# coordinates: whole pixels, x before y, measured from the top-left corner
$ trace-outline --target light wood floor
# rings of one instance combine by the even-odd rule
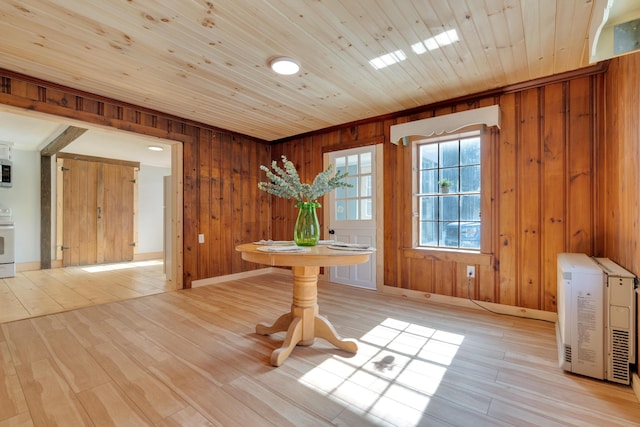
[[[111,264],[81,267],[73,267],[31,271],[18,273],[16,277],[0,279],[0,323],[60,312],[72,309],[122,300],[159,293],[174,289],[173,285],[164,278],[162,260],[151,260],[119,264]]]
[[[132,426],[145,425],[294,426],[623,426],[640,425],[640,406],[630,388],[569,374],[557,368],[554,324],[411,300],[323,282],[319,287],[320,312],[328,317],[343,337],[358,338],[360,350],[353,357],[318,339],[312,347],[297,347],[280,368],[269,366],[270,352],[279,346],[284,335],[260,336],[254,333],[255,323],[272,320],[291,306],[291,275],[272,273],[251,278],[99,305],[3,324],[0,329],[0,426]]]

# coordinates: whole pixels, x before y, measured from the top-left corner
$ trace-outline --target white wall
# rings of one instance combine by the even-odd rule
[[[15,228],[16,254],[16,263],[40,261],[40,153],[35,151],[23,151],[13,149],[13,155],[12,180],[14,185],[10,188],[0,188],[0,206],[12,209]]]
[[[163,177],[171,175],[171,169],[151,166],[141,165],[138,175],[138,232],[137,253],[163,252]]]
[[[0,188],[0,206],[12,208],[15,226],[16,248],[16,263],[40,262],[40,153],[36,151],[26,151],[13,149],[13,186],[9,188]],[[137,253],[163,252],[163,176],[170,175],[172,169],[141,165],[138,177],[138,238]],[[56,170],[52,171],[53,189],[52,224],[55,231],[55,202],[56,198],[55,189]],[[52,245],[55,245],[56,237],[52,235]],[[55,259],[55,248],[53,248],[52,259]]]

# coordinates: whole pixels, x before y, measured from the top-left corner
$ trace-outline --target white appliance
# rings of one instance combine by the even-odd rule
[[[631,379],[630,365],[636,363],[636,300],[635,296],[636,278],[633,274],[606,258],[595,258],[605,274],[605,328],[606,362],[605,371],[607,380],[625,384],[629,384]]]
[[[13,277],[16,275],[15,259],[15,230],[12,216],[12,212],[10,208],[0,208],[0,278]]]
[[[12,187],[12,162],[8,160],[0,159],[0,187]]]
[[[6,142],[2,141],[0,141],[0,160],[4,160],[11,161],[13,160],[12,155],[13,157],[13,143]]]
[[[596,262],[585,254],[560,253],[557,260],[558,274],[558,315],[557,332],[560,368],[568,371],[604,380],[604,307],[603,276],[602,270]]]
[[[570,253],[560,253],[557,260],[558,278],[558,316],[557,331],[559,364],[562,369],[579,374],[629,385],[631,379],[630,364],[635,363],[635,301],[634,297],[635,276],[610,260],[603,258],[593,259],[584,254]]]
[[[12,187],[12,166],[13,168],[12,159],[12,143],[4,142],[0,141],[0,187]]]

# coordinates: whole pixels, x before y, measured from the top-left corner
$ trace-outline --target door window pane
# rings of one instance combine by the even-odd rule
[[[350,176],[357,176],[358,174],[358,155],[349,155],[347,159],[347,169],[349,173]]]
[[[360,219],[367,220],[371,220],[372,218],[372,199],[368,198],[366,199],[362,199],[360,200],[361,208],[360,210],[361,214]]]
[[[336,200],[336,202],[335,215],[337,220],[346,220],[346,200]]]
[[[351,187],[346,188],[346,193],[347,193],[346,197],[353,198],[358,197],[358,180],[357,176],[353,176],[349,175],[345,179],[347,183],[351,185]]]
[[[360,176],[361,186],[361,192],[360,196],[363,197],[371,197],[372,195],[372,185],[371,183],[372,179],[371,175]]]
[[[347,200],[347,215],[346,219],[349,220],[355,220],[359,219],[358,210],[358,205],[357,200],[353,199],[351,200]]]
[[[368,152],[360,155],[361,166],[360,167],[360,173],[363,174],[371,174],[372,172],[372,156],[370,152]]]
[[[352,187],[344,188],[339,188],[335,190],[335,219],[348,221],[361,220],[373,220],[372,209],[373,188],[372,165],[372,152],[344,156],[335,158],[336,171],[341,172],[348,171],[349,175],[344,179]]]

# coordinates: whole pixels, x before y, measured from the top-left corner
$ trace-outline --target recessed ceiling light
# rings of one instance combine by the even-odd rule
[[[148,149],[152,151],[163,151],[163,147],[159,146],[151,145],[147,147],[149,148]]]
[[[298,61],[292,58],[288,57],[276,57],[270,61],[270,66],[273,71],[279,74],[286,75],[292,75],[296,73],[300,70],[300,65]]]

